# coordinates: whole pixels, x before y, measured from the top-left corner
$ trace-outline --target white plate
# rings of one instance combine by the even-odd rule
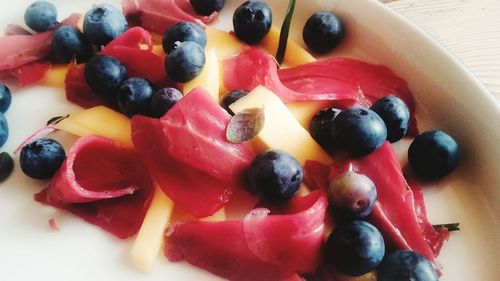
[[[387,65],[408,81],[417,102],[417,117],[420,129],[442,128],[456,137],[462,148],[462,158],[459,168],[450,176],[438,182],[427,185],[425,191],[430,220],[434,223],[460,222],[462,231],[453,234],[445,245],[439,258],[444,266],[443,280],[497,280],[500,275],[497,259],[500,248],[500,173],[498,161],[500,157],[500,106],[483,86],[449,53],[415,26],[375,1],[363,0],[317,0],[313,1],[299,0],[297,4],[292,37],[301,41],[301,29],[307,17],[317,10],[335,10],[345,20],[348,32],[347,41],[332,55],[345,55]],[[16,161],[15,173],[0,186],[0,279],[9,280],[219,280],[219,278],[184,263],[169,263],[163,258],[159,258],[150,275],[135,271],[129,264],[128,257],[131,241],[121,241],[73,216],[35,202],[31,196],[48,183],[33,181],[22,175]],[[12,134],[3,150],[11,152],[29,134],[42,126],[50,117],[76,111],[77,107],[66,103],[62,89],[34,87],[26,89],[14,89],[13,104],[7,115]],[[22,23],[24,10],[32,0],[5,1],[0,0],[0,30],[8,23]],[[94,3],[103,1],[76,1],[54,0],[61,18],[73,12],[84,12]],[[241,1],[229,1],[217,26],[229,29],[232,12]],[[280,23],[288,1],[268,1],[273,9],[275,23]],[[50,229],[47,220],[54,216],[61,230],[57,232]]]

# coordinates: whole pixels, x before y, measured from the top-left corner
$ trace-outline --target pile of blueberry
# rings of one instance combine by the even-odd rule
[[[9,135],[9,129],[7,121],[4,115],[9,108],[11,104],[12,99],[10,91],[8,87],[0,83],[0,148],[6,143]],[[12,172],[14,163],[12,157],[6,152],[0,152],[0,182],[4,181]]]

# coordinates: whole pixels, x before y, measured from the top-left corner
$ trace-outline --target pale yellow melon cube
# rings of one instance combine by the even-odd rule
[[[328,107],[331,103],[331,101],[302,101],[300,102],[296,102],[290,103],[286,105],[288,109],[296,119],[301,125],[303,127],[308,130],[312,119],[314,115],[323,109]]]
[[[291,39],[288,39],[287,46],[284,58],[284,64],[290,67],[294,67],[300,65],[316,61],[316,60],[313,56],[297,43]],[[279,45],[280,29],[275,26],[272,26],[269,32],[262,40],[258,45],[265,49],[272,55],[275,56]]]
[[[51,66],[40,83],[43,85],[51,87],[64,88],[65,86],[65,80],[68,69],[67,65],[54,65],[56,66]]]
[[[200,87],[204,89],[213,97],[215,101],[219,101],[219,78],[220,73],[219,68],[219,62],[214,48],[206,48],[205,52],[205,56],[206,60],[205,65],[201,73],[197,77],[181,86],[184,95],[185,95],[192,91],[195,87]]]

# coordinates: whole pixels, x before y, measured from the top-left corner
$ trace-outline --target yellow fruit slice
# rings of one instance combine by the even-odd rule
[[[92,108],[76,113],[56,124],[56,128],[79,136],[92,135],[96,135],[108,138],[113,140],[118,144],[128,148],[132,148],[130,119],[126,116],[104,106],[97,106]]]
[[[60,88],[64,88],[65,86],[65,80],[68,69],[69,68],[65,65],[54,65],[56,66],[51,66],[51,67],[46,73],[44,77],[41,81],[41,84],[46,86]]]
[[[133,266],[138,269],[144,271],[149,271],[151,268],[159,253],[163,243],[164,231],[166,228],[171,217],[174,206],[174,202],[166,196],[158,185],[155,185],[155,190],[152,201],[139,231],[133,245],[130,253]]]
[[[290,103],[286,105],[288,109],[299,123],[308,131],[311,120],[316,113],[323,109],[328,107],[331,103],[331,101],[302,101],[298,102]]]
[[[205,55],[206,58],[205,65],[202,71],[197,77],[181,86],[184,95],[188,94],[192,90],[197,87],[201,87],[207,91],[218,103],[219,99],[219,77],[220,73],[219,68],[219,62],[214,48],[206,48]]]
[[[303,165],[306,160],[313,160],[329,166],[332,162],[330,156],[315,142],[306,129],[304,129],[278,97],[272,92],[263,86],[259,86],[244,97],[230,105],[231,110],[236,113],[248,108],[264,108],[265,114],[265,119],[264,126],[260,133],[252,140],[255,148],[258,152],[264,151],[270,148],[275,149],[280,149],[286,151],[292,155]]]

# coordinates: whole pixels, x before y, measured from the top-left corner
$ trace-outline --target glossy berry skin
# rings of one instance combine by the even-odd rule
[[[333,125],[333,121],[341,111],[340,109],[332,108],[327,108],[322,110],[315,115],[313,117],[310,124],[309,129],[311,135],[315,140],[319,144],[324,148],[328,150],[333,146],[334,140],[331,134],[331,129]]]
[[[121,112],[128,116],[132,116],[136,114],[149,115],[149,106],[154,92],[154,88],[148,80],[141,78],[134,77],[126,80],[124,82],[121,86],[118,91],[118,105]]]
[[[433,179],[442,177],[450,173],[457,167],[459,160],[459,147],[456,141],[449,135],[442,131],[437,130],[435,131],[426,131],[415,138],[411,144],[408,151],[408,158],[410,165],[415,173],[422,178]]]
[[[151,117],[160,118],[178,102],[183,96],[181,92],[175,88],[166,87],[158,90],[153,93],[152,98],[150,104],[150,110],[149,112]]]
[[[369,272],[376,268],[381,262],[385,253],[385,246],[383,238],[380,232],[374,226],[367,222],[358,220],[338,225],[330,235],[325,248],[326,263],[333,267],[337,268],[339,272],[351,276],[359,276]]]
[[[105,55],[97,55],[89,60],[85,66],[84,73],[85,79],[92,89],[103,96],[114,97],[114,95],[122,84],[127,78],[128,75],[125,66],[119,61],[113,57]]]
[[[309,49],[318,54],[324,54],[334,49],[341,41],[344,36],[344,26],[342,20],[333,14],[328,12],[315,12],[307,21],[303,30],[303,39]]]
[[[220,105],[231,115],[234,115],[234,113],[229,107],[230,105],[238,100],[248,94],[248,92],[243,90],[235,90],[224,95],[220,101]]]
[[[369,108],[374,111],[381,117],[385,124],[387,129],[387,140],[392,143],[397,141],[404,137],[408,130],[408,125],[410,117],[410,111],[407,105],[402,100],[395,96],[388,96],[380,99]]]
[[[209,16],[210,15],[214,12],[219,12],[224,7],[226,0],[190,0],[190,2],[197,14]]]
[[[9,129],[7,121],[3,113],[0,113],[0,147],[2,147],[6,142],[9,136]]]
[[[0,155],[0,183],[7,179],[9,177],[13,170],[14,164],[14,162],[11,156],[6,152],[1,152]]]
[[[353,107],[343,111],[334,119],[332,129],[332,136],[336,143],[349,152],[353,156],[362,156],[370,153],[381,146],[387,138],[387,131],[383,120],[373,110],[357,107]]]
[[[422,256],[416,252],[404,250],[399,250],[387,255],[379,266],[377,276],[377,281],[438,281],[438,275],[432,264]]]
[[[127,21],[121,11],[109,4],[99,4],[86,13],[84,17],[83,30],[85,35],[89,38],[91,42],[97,45],[105,45],[126,31],[128,27]]]
[[[241,40],[249,44],[255,44],[262,40],[269,31],[272,23],[272,13],[268,5],[263,2],[251,0],[252,1],[247,1],[237,8],[233,16],[233,24],[235,35]]]
[[[60,167],[66,157],[64,149],[58,142],[52,139],[38,139],[28,144],[22,148],[20,156],[20,165],[23,172],[28,176],[35,179],[50,179]]]
[[[54,28],[58,25],[57,16],[57,12],[56,8],[52,3],[45,1],[36,1],[29,6],[26,10],[24,16],[24,20],[27,26],[33,30],[37,32],[42,32],[50,30]]]
[[[68,64],[72,59],[76,59],[77,63],[81,63],[85,62],[89,60],[93,53],[92,45],[86,36],[77,29],[73,27],[67,26],[62,26],[55,31],[52,38],[51,47],[51,54],[53,62]]]
[[[190,22],[179,22],[171,27],[164,33],[162,41],[162,45],[164,50],[167,54],[173,51],[176,47],[177,42],[185,42],[190,41],[199,44],[203,49],[206,45],[207,41],[207,36],[205,30],[198,25],[194,23]]]
[[[10,90],[6,85],[2,84],[0,84],[0,111],[1,113],[5,113],[9,108],[11,104],[12,98],[12,96]]]
[[[374,206],[377,196],[377,191],[374,183],[367,176],[350,171],[347,171],[331,181],[329,187],[328,194],[329,200],[333,209],[343,215],[349,218],[363,218],[370,214]]]
[[[184,83],[190,81],[199,75],[203,69],[205,65],[205,56],[203,48],[199,44],[192,42],[187,41],[182,43],[166,57],[165,62],[165,67],[166,71],[170,78],[177,82]]]
[[[271,202],[282,202],[291,199],[298,190],[303,180],[304,175],[303,170],[299,162],[287,152],[279,150],[269,150],[255,157],[248,170],[248,177],[251,189],[262,197],[264,201]]]

